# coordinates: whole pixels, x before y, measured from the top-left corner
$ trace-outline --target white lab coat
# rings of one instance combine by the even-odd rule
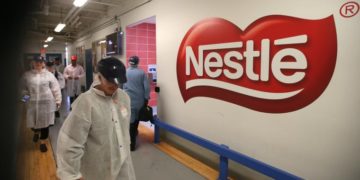
[[[56,78],[57,79],[60,86],[61,91],[64,87],[65,89],[65,79],[62,73],[61,73],[54,69],[54,72],[50,72],[53,73]],[[55,76],[55,72],[57,72],[57,77]]]
[[[55,66],[56,71],[63,73],[64,72],[64,68],[65,68],[63,64],[56,65],[55,63],[54,67]]]
[[[57,79],[59,83],[61,89],[65,88],[65,79],[62,73],[58,72],[57,71],[58,75],[58,78]]]
[[[130,153],[129,119],[130,117],[130,98],[126,93],[119,89],[114,94],[112,97],[106,95],[101,91],[93,87],[86,92],[81,94],[74,102],[72,106],[72,110],[60,130],[57,145],[57,174],[59,178],[65,180],[76,179],[82,177],[86,180],[136,180]]]
[[[36,129],[48,127],[49,125],[54,124],[54,111],[56,111],[56,103],[61,104],[61,98],[62,100],[59,84],[54,75],[45,69],[43,69],[39,72],[35,70],[26,71],[23,76],[22,83],[23,91],[23,95],[30,95],[30,100],[26,103],[26,107],[27,111],[26,113],[27,121],[27,127]]]
[[[64,69],[64,74],[63,74],[66,80],[67,93],[70,97],[74,97],[75,95],[79,95],[81,92],[81,84],[80,79],[85,76],[84,70],[81,65],[79,65],[77,64],[74,68],[71,63]],[[73,78],[77,77],[80,78],[76,80]],[[69,79],[69,77],[71,77],[74,79]]]

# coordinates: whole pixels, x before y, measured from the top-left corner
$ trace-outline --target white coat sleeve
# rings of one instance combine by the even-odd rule
[[[64,73],[63,74],[65,79],[68,79],[70,75],[70,73],[67,67],[64,69]]]
[[[53,95],[55,99],[56,104],[61,104],[62,98],[61,91],[59,83],[55,77],[51,74],[52,75],[47,77],[49,77],[50,84],[50,88]]]
[[[62,73],[58,72],[58,80],[60,87],[60,89],[63,89],[65,86],[65,79]]]
[[[88,135],[91,125],[91,107],[86,99],[88,97],[84,97],[84,95],[80,95],[77,100],[73,104],[73,108],[71,112],[64,122],[64,123],[60,130],[58,137],[56,155],[57,153],[57,176],[62,180],[79,179],[82,175],[80,171],[81,163],[81,159],[84,153],[85,144],[87,140]]]
[[[28,95],[29,95],[29,92],[27,84],[27,79],[26,81],[27,77],[27,73],[26,73],[21,77],[20,81],[20,85],[19,85],[21,92],[20,91],[21,96]]]
[[[81,78],[85,76],[85,73],[83,67],[79,65],[80,69],[79,67],[79,76],[77,77]]]

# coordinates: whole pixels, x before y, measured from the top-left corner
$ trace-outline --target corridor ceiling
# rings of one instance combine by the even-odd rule
[[[77,7],[73,5],[74,0],[33,0],[31,9],[28,16],[26,18],[26,29],[27,33],[33,36],[36,35],[46,38],[48,36],[52,36],[58,41],[71,42],[77,37],[78,33],[90,27],[99,20],[103,18],[111,18],[108,13],[115,8],[121,9],[134,0],[88,0],[85,5],[81,7]],[[57,33],[58,32],[53,31],[59,22],[65,23],[66,27],[62,31]]]

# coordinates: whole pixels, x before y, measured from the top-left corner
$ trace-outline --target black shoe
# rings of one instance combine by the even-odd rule
[[[55,111],[55,117],[58,118],[60,117],[60,115],[59,111]]]
[[[46,144],[40,144],[40,151],[43,152],[47,152],[47,149]]]
[[[135,151],[136,147],[136,145],[135,144],[131,144],[130,146],[130,150],[133,151]]]
[[[35,142],[37,142],[39,138],[39,134],[37,133],[35,133],[33,137],[33,142],[37,143]]]

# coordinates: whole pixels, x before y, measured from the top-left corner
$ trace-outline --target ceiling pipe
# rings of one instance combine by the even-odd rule
[[[64,22],[68,23],[72,21],[80,12],[83,8],[84,6],[81,7],[76,9],[76,11]]]
[[[49,6],[50,8],[48,1],[49,0],[45,0],[43,7],[43,12],[47,17],[49,14]]]
[[[67,14],[63,20],[65,22],[66,22],[68,18],[72,15],[74,11],[78,9],[77,7],[73,6],[72,8]]]
[[[75,28],[78,28],[82,23],[83,22],[78,22],[75,26]]]
[[[69,22],[69,25],[73,27],[79,20],[80,18],[81,17],[77,16],[76,17],[73,21]]]
[[[131,8],[130,8],[119,14],[117,14],[113,17],[99,25],[94,27],[88,28],[88,29],[77,34],[77,37],[85,36],[94,32],[98,31],[114,24],[117,22],[117,18],[123,15],[129,13],[127,12],[133,11],[133,10],[142,6],[152,1],[153,0],[147,0],[143,2]],[[92,2],[91,0],[90,2]]]
[[[32,18],[33,24],[33,29],[37,30],[38,28],[38,20],[36,18]]]
[[[101,2],[92,0],[87,2],[92,3],[94,3],[108,6],[122,6],[119,4],[110,3],[106,2]]]

